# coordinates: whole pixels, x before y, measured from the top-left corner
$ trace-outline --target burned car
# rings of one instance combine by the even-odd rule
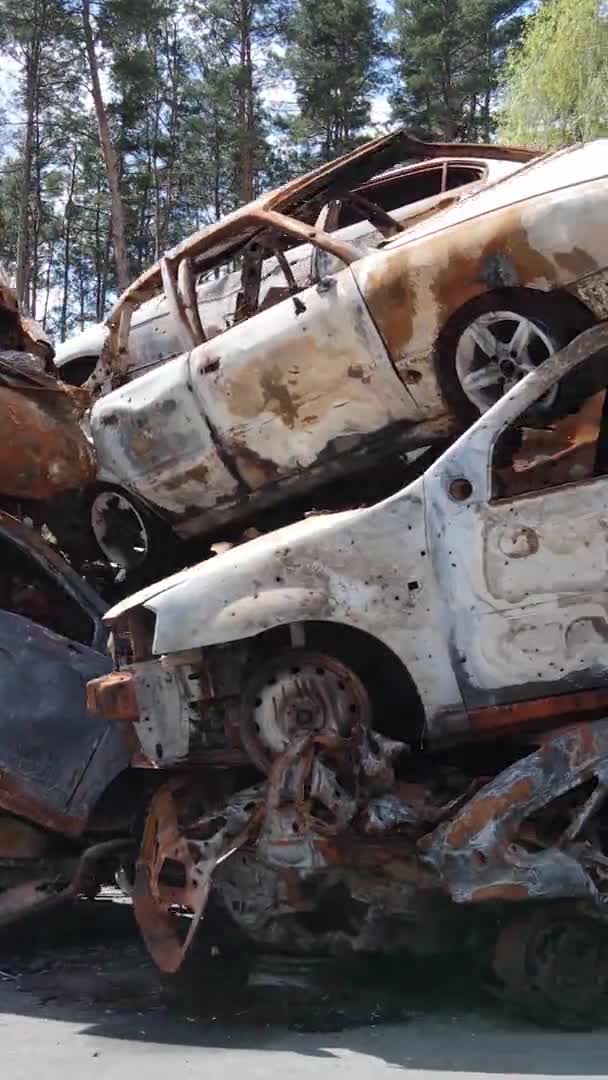
[[[166,778],[150,802],[137,864],[133,908],[151,953],[164,971],[178,970],[210,902],[222,912],[233,934],[264,948],[311,952],[438,950],[454,939],[480,953],[480,926],[491,941],[489,968],[498,986],[537,1008],[577,1020],[602,1000],[608,980],[606,910],[607,883],[608,655],[606,508],[608,493],[608,322],[585,331],[512,388],[414,482],[372,508],[315,516],[247,543],[138,592],[109,611],[118,670],[89,684],[90,707],[112,716],[138,738],[137,766]],[[579,401],[572,413],[548,425],[547,406],[565,386]]]
[[[119,865],[130,844],[129,827],[132,808],[125,783],[130,754],[124,732],[116,725],[86,711],[86,681],[112,669],[107,649],[107,631],[101,620],[106,606],[78,575],[30,528],[5,513],[0,513],[0,850],[0,926],[78,894],[94,894],[108,865]]]
[[[445,193],[445,206],[413,204],[410,217],[397,219],[370,200],[357,204],[364,243],[332,230],[321,211],[392,158],[402,160],[410,138],[400,133],[373,143],[246,207],[184,242],[132,284],[108,319],[110,333],[94,380],[109,390],[91,408],[91,429],[99,469],[89,505],[94,534],[109,560],[130,567],[156,550],[158,568],[169,558],[170,538],[228,540],[252,525],[264,531],[299,516],[304,496],[313,507],[334,509],[336,484],[344,505],[361,503],[360,488],[371,476],[376,497],[402,487],[406,473],[393,477],[396,462],[409,468],[412,453],[425,446],[441,448],[524,374],[606,314],[606,259],[602,235],[606,211],[606,143],[600,141],[527,162],[509,175],[466,195],[466,188]],[[162,293],[182,336],[183,354],[131,380],[132,317],[139,306]],[[234,311],[224,332],[202,318],[195,283],[203,274]],[[230,260],[239,262],[238,285],[212,276]],[[449,147],[415,143],[415,153],[447,157]],[[551,405],[551,417],[570,408],[566,393]],[[312,258],[312,268],[304,282],[292,267]],[[367,235],[375,229],[376,248],[368,252]]]
[[[365,250],[374,248],[398,228],[393,219],[406,224],[419,219],[513,172],[535,155],[530,150],[497,148],[494,158],[490,147],[483,147],[484,157],[476,156],[474,147],[449,147],[451,153],[459,156],[436,157],[413,164],[398,164],[324,204],[318,195],[315,199],[316,220],[327,230]],[[129,337],[129,362],[126,375],[130,380],[184,351],[184,335],[167,296],[162,293],[143,303],[133,313]],[[241,283],[240,269],[232,270],[229,260],[221,276],[203,271],[196,278],[196,303],[207,340],[242,320],[243,312],[237,309]],[[81,385],[94,371],[109,333],[108,325],[99,322],[57,346],[54,361],[59,377],[68,384]],[[320,251],[310,244],[292,243],[286,237],[280,251],[288,251],[289,272],[300,289],[318,280]],[[261,272],[259,308],[274,302],[273,293],[286,290],[283,271],[276,257],[264,259]],[[422,156],[429,151],[422,143]],[[421,145],[414,142],[409,151]]]
[[[81,421],[88,403],[88,395],[59,383],[52,364],[53,350],[47,337],[35,321],[22,315],[14,291],[0,273],[0,419],[3,435],[3,451],[0,461],[0,498],[2,506],[19,514],[43,517],[42,509],[68,493],[76,493],[90,486],[96,476],[93,450],[82,429]]]

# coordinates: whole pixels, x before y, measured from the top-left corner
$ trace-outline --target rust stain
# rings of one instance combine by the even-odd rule
[[[471,732],[484,732],[530,725],[540,726],[548,721],[563,720],[577,717],[582,713],[591,714],[598,713],[608,708],[608,689],[598,689],[570,694],[564,694],[548,697],[531,699],[502,706],[493,706],[475,709],[469,712]]]
[[[558,252],[554,252],[554,257],[559,266],[569,274],[574,280],[587,274],[591,274],[600,269],[600,265],[596,261],[588,252],[578,246],[574,246],[570,251]]]
[[[282,381],[280,369],[276,368],[261,374],[260,382],[262,390],[264,406],[279,415],[287,427],[294,429],[298,418],[298,397],[292,395],[287,385]]]
[[[397,261],[394,256],[370,272],[366,284],[365,297],[391,356],[396,357],[413,336],[414,306],[415,293],[408,275],[409,269],[409,261],[403,252]]]
[[[366,374],[364,368],[359,364],[351,364],[348,368],[347,374],[351,378],[361,380],[364,384],[368,384],[371,380],[369,374]]]
[[[520,801],[524,803],[531,797],[535,786],[530,778],[520,778],[507,790],[498,795],[477,796],[464,811],[460,813],[447,833],[447,843],[454,848],[460,848],[468,842],[482,830],[491,821],[500,819],[516,804]]]
[[[239,475],[247,486],[253,489],[263,487],[279,479],[281,475],[281,470],[275,462],[260,455],[244,444],[233,443],[226,448]]]
[[[42,804],[25,790],[22,780],[10,774],[7,770],[3,770],[0,779],[0,807],[45,828],[49,828],[68,836],[80,836],[84,830],[87,821],[82,817],[65,813],[50,808],[46,803]]]
[[[590,724],[583,724],[574,731],[575,737],[574,744],[570,754],[570,761],[572,769],[579,770],[585,767],[597,758],[598,750],[592,728]]]
[[[426,317],[439,333],[453,315],[471,300],[494,289],[511,287],[516,285],[529,286],[541,281],[557,287],[563,280],[581,277],[596,269],[595,261],[583,250],[575,247],[569,252],[552,252],[549,237],[541,250],[533,245],[522,223],[520,206],[511,206],[485,217],[464,222],[445,233],[424,237],[410,247],[391,249],[365,279],[365,299],[393,359],[406,356],[408,344],[413,338],[413,316]]]
[[[131,722],[139,720],[139,710],[135,690],[135,681],[133,675],[128,672],[117,672],[89,681],[87,685],[87,707],[92,713],[108,719]]]
[[[0,421],[3,439],[3,451],[0,463],[0,492],[14,498],[47,499],[62,492],[81,489],[94,480],[95,468],[93,453],[82,431],[68,395],[64,395],[61,387],[56,385],[54,394],[37,393],[36,399],[27,393],[7,386],[0,386]]]
[[[332,338],[320,338],[308,333],[289,345],[289,365],[278,351],[249,363],[238,373],[218,380],[217,387],[224,399],[232,420],[257,420],[263,412],[274,414],[287,429],[306,429],[318,423],[318,417],[326,415],[339,403],[358,401],[368,408],[374,408],[377,397],[370,393],[368,382],[373,383],[373,371],[366,372],[362,365],[363,378],[349,377],[349,368],[356,367],[349,344]]]
[[[207,484],[209,477],[209,468],[201,462],[182,473],[178,473],[173,477],[169,479],[163,479],[163,487],[169,491],[174,491],[192,482],[203,486]]]
[[[474,903],[478,902],[495,901],[521,901],[529,899],[529,892],[526,886],[522,884],[510,883],[497,883],[497,884],[481,887],[475,890],[470,897],[470,901]]]

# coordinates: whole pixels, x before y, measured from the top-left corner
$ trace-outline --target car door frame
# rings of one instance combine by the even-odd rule
[[[443,617],[451,660],[473,727],[498,727],[515,723],[524,711],[533,716],[540,700],[548,717],[570,712],[567,699],[573,697],[572,711],[585,707],[585,696],[589,707],[608,707],[608,653],[588,670],[568,671],[565,663],[548,677],[551,649],[533,654],[531,678],[515,670],[515,651],[510,659],[499,652],[508,632],[519,619],[519,632],[534,608],[528,631],[538,634],[540,651],[550,622],[557,620],[560,606],[569,605],[570,618],[579,610],[581,618],[594,619],[592,595],[587,590],[518,597],[519,603],[488,588],[487,535],[497,525],[507,527],[512,508],[551,500],[554,492],[569,491],[571,499],[597,507],[599,490],[608,506],[608,475],[533,493],[498,500],[492,497],[492,463],[495,446],[501,434],[531,408],[538,399],[591,356],[608,351],[608,323],[589,329],[530,374],[473,425],[424,475],[427,538],[435,575],[444,608]],[[507,573],[509,561],[535,554],[534,544],[539,541],[526,533],[526,525],[516,522],[522,538],[504,558]]]

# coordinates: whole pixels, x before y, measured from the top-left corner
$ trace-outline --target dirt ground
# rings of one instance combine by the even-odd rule
[[[204,1071],[228,1080],[272,1076],[316,1080],[349,1070],[349,1080],[370,1080],[398,1067],[414,1080],[468,1076],[605,1076],[608,1057],[608,1027],[589,1033],[547,1032],[508,1014],[471,984],[467,973],[436,965],[407,970],[361,968],[360,972],[333,970],[332,991],[311,988],[291,970],[285,987],[285,969],[262,966],[249,989],[222,999],[217,969],[212,976],[213,987],[167,985],[151,965],[135,933],[128,904],[102,899],[69,907],[31,925],[5,931],[0,937],[0,1037],[3,1077],[19,1080],[97,1077],[101,1080],[126,1080],[145,1068],[146,1080],[167,1077],[169,1069],[187,1078]]]

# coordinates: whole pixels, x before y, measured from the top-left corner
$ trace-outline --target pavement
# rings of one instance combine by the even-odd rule
[[[374,1080],[400,1072],[410,1080],[454,1080],[458,1077],[605,1077],[608,1073],[608,1027],[590,1032],[550,1032],[508,1014],[467,984],[467,972],[442,974],[440,967],[419,991],[412,985],[390,1009],[370,990],[363,970],[359,986],[345,986],[346,1009],[340,1010],[339,991],[323,1002],[334,1030],[303,1030],[302,1011],[286,1016],[279,997],[259,991],[246,1007],[235,1000],[233,1011],[224,1004],[217,1017],[190,996],[167,995],[162,981],[151,966],[133,930],[128,906],[95,902],[75,907],[22,929],[0,935],[0,1075],[8,1080],[140,1080],[172,1080],[204,1076],[225,1080]],[[415,971],[402,973],[406,983],[415,983],[420,974]]]

